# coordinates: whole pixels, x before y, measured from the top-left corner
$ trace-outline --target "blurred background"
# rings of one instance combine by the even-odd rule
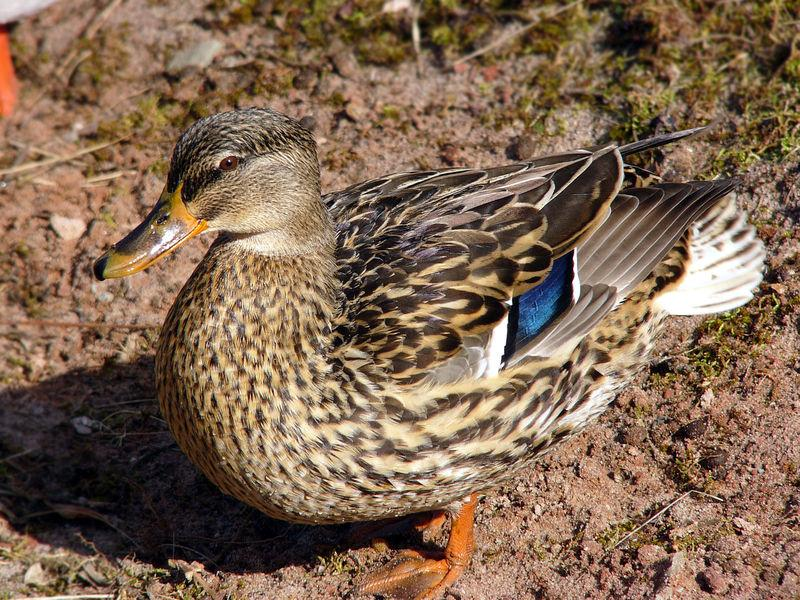
[[[800,369],[798,251],[800,136],[800,3],[793,1],[632,0],[555,2],[364,0],[60,0],[45,8],[20,0],[4,0],[0,13],[18,81],[16,106],[0,128],[0,599],[59,594],[100,598],[335,598],[345,595],[359,574],[386,556],[386,551],[350,542],[347,527],[306,528],[273,521],[220,494],[183,457],[160,419],[152,385],[152,358],[159,327],[173,298],[212,240],[198,240],[134,278],[100,283],[91,278],[91,261],[139,222],[161,192],[173,144],[181,130],[202,116],[236,107],[269,106],[305,121],[319,142],[324,190],[331,191],[388,172],[464,165],[490,166],[598,142],[621,141],[711,123],[708,134],[646,157],[647,164],[666,177],[688,179],[740,174],[739,202],[748,209],[769,252],[766,277],[754,302],[725,316],[672,321],[654,365],[600,422],[509,485],[488,494],[477,517],[479,551],[469,572],[449,591],[452,598],[618,598],[795,597],[800,587]],[[397,549],[419,540],[402,531],[387,543]],[[641,529],[636,528],[677,499],[675,506]],[[0,35],[0,79],[4,46]]]

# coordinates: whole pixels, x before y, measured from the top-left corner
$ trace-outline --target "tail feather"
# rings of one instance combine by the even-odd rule
[[[659,307],[673,315],[693,315],[714,313],[733,309],[749,301],[761,280],[765,256],[765,250],[752,225],[748,224],[744,214],[739,211],[733,198],[729,196],[711,209],[693,224],[689,231],[690,241],[689,267],[677,287],[662,294],[657,300]]]
[[[619,151],[623,158],[633,154],[665,145],[697,134],[705,130],[709,126],[702,126],[694,128],[675,132],[661,135],[620,146]]]

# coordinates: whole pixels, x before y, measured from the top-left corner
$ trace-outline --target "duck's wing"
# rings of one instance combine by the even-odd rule
[[[363,183],[324,198],[338,229],[338,263],[343,292],[342,312],[334,326],[335,347],[351,356],[366,356],[398,384],[414,384],[424,380],[440,383],[496,373],[503,363],[510,332],[508,317],[516,299],[541,286],[537,306],[544,306],[525,332],[532,337],[547,328],[581,297],[573,248],[586,239],[605,220],[623,182],[623,149],[611,145],[538,158],[529,162],[485,170],[453,169],[400,174]],[[642,142],[636,151],[674,140]],[[607,310],[607,303],[586,303],[597,310]]]
[[[569,349],[570,344],[587,333],[608,311],[625,298],[646,278],[686,232],[692,223],[706,213],[736,187],[737,179],[681,183],[658,183],[648,187],[633,187],[622,190],[612,203],[608,218],[576,249],[577,279],[581,285],[577,301],[544,328],[536,330],[535,335],[524,335],[527,320],[539,310],[533,302],[539,289],[547,286],[555,271],[550,274],[544,284],[514,300],[517,318],[523,325],[508,345],[506,364],[511,365],[530,355],[551,356],[560,349]],[[747,258],[756,251],[746,245]],[[682,261],[676,268],[686,268]],[[554,265],[565,259],[560,257]]]

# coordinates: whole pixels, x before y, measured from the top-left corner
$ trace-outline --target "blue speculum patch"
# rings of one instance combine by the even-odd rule
[[[574,250],[554,261],[551,271],[542,283],[520,296],[513,299],[509,314],[509,330],[504,357],[505,361],[519,348],[531,341],[566,310],[572,305],[573,295]]]

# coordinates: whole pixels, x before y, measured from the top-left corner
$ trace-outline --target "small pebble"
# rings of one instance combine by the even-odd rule
[[[664,558],[667,554],[663,547],[652,544],[645,544],[638,549],[637,556],[643,565],[650,565]]]
[[[714,392],[710,389],[706,389],[702,395],[700,401],[700,407],[705,410],[709,409],[715,400],[715,396]]]
[[[440,157],[444,163],[449,166],[453,166],[461,162],[461,151],[455,144],[449,143],[445,143],[440,148]]]
[[[728,590],[730,583],[717,565],[713,564],[696,575],[698,583],[703,590],[712,594],[723,594]]]
[[[386,13],[395,13],[410,10],[413,6],[411,0],[386,0],[383,5],[381,12]]]
[[[748,534],[755,532],[758,528],[758,526],[741,517],[737,517],[732,518],[732,523],[735,529],[743,533]]]
[[[30,566],[25,572],[23,582],[29,586],[44,586],[47,582],[46,574],[41,564],[37,562]]]
[[[359,66],[353,51],[348,47],[343,44],[335,44],[331,51],[331,59],[336,70],[341,76],[347,79],[357,79],[359,74]]]
[[[700,465],[704,468],[710,470],[724,467],[728,460],[729,456],[728,452],[721,450],[716,450],[700,459]]]
[[[78,575],[80,579],[97,586],[107,586],[111,584],[111,582],[103,573],[102,574],[92,562],[85,563]]]
[[[82,219],[65,217],[57,214],[50,215],[49,223],[54,232],[62,239],[69,241],[75,240],[80,238],[86,230],[86,224]]]
[[[705,416],[692,421],[684,425],[676,432],[675,437],[681,439],[694,439],[703,435],[707,429],[709,420],[707,416]]]
[[[174,55],[167,65],[166,69],[168,74],[176,75],[187,69],[192,68],[202,69],[208,67],[225,46],[221,42],[213,39],[198,43],[186,49],[181,50]]]
[[[352,95],[346,103],[345,108],[345,113],[353,122],[359,122],[368,118],[368,110],[363,100],[360,96]]]
[[[622,435],[622,440],[624,443],[632,446],[641,447],[646,443],[648,435],[647,429],[640,425],[633,425],[624,431]]]
[[[114,298],[114,294],[108,291],[103,284],[98,285],[98,283],[93,281],[90,288],[95,297],[99,303],[110,303]]]
[[[593,540],[587,540],[582,545],[582,550],[581,554],[588,556],[598,556],[603,554],[603,548],[601,544]]]
[[[70,422],[77,433],[81,435],[88,435],[102,428],[102,424],[98,421],[94,420],[87,416],[83,415],[72,418]]]
[[[524,135],[515,138],[507,149],[506,154],[512,160],[523,160],[531,158],[537,151],[538,146],[532,137]]]
[[[677,592],[678,582],[681,573],[685,566],[686,560],[685,553],[680,551],[671,555],[663,561],[663,565],[657,580],[655,587],[655,596],[656,600],[667,600],[671,598],[678,597]]]

